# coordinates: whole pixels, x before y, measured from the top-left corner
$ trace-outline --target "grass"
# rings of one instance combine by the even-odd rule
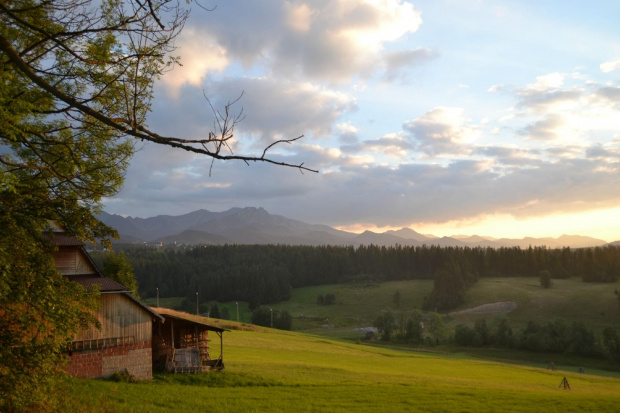
[[[620,380],[583,374],[561,372],[473,359],[463,354],[430,354],[343,342],[311,335],[262,329],[258,331],[236,330],[225,334],[225,372],[188,375],[158,375],[154,381],[138,383],[119,383],[107,381],[76,379],[70,380],[72,390],[82,403],[93,406],[93,411],[145,412],[193,411],[228,412],[352,412],[402,411],[417,412],[538,412],[614,411],[620,401]],[[570,382],[571,391],[558,387],[564,376]]]
[[[421,308],[424,299],[431,291],[433,283],[430,279],[392,282],[370,285],[327,285],[294,289],[289,301],[269,305],[275,310],[288,310],[293,317],[293,330],[353,342],[359,338],[360,334],[355,328],[371,326],[380,311],[386,309],[407,311],[414,308]],[[569,323],[574,320],[582,321],[599,336],[606,326],[620,326],[620,307],[613,290],[618,288],[618,284],[584,283],[579,279],[554,280],[554,285],[548,289],[541,288],[537,278],[524,278],[484,278],[469,289],[465,297],[465,303],[455,311],[493,302],[504,301],[514,301],[517,305],[516,309],[506,315],[513,329],[517,330],[523,327],[531,320],[543,324],[558,318]],[[582,366],[588,371],[595,369],[599,371],[611,368],[605,360],[581,359],[573,357],[564,358],[560,355],[535,355],[531,353],[507,350],[467,349],[467,351],[480,357],[494,352],[494,358],[544,367],[550,359],[572,368]],[[491,327],[495,319],[505,314],[477,314],[448,317],[447,327],[452,330],[458,323],[473,326],[476,319],[485,318]],[[336,298],[334,305],[322,305],[317,303],[317,296],[333,293]],[[246,303],[239,303],[242,313],[248,316],[241,321],[249,321],[249,310]],[[395,306],[394,295],[400,293],[400,307]]]
[[[508,315],[512,325],[518,327],[523,327],[529,320],[544,324],[553,319],[562,319],[568,322],[575,320],[581,321],[598,334],[607,326],[620,326],[620,311],[618,299],[614,293],[614,289],[618,288],[618,283],[605,284],[601,283],[585,283],[576,278],[561,280],[553,280],[553,286],[548,289],[541,288],[537,278],[490,278],[482,279],[467,292],[466,301],[462,308],[467,308],[486,303],[500,301],[513,301],[517,302],[517,308]],[[455,322],[467,322],[472,317],[463,317],[462,319],[456,318]]]

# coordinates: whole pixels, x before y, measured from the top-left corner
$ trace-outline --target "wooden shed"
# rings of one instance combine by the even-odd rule
[[[94,378],[107,377],[119,371],[126,371],[139,380],[152,378],[152,330],[153,320],[163,320],[163,318],[131,295],[127,288],[115,281],[103,276],[84,248],[83,243],[76,238],[60,232],[50,233],[50,240],[58,247],[54,256],[56,268],[67,278],[80,284],[88,290],[98,288],[100,292],[100,303],[95,315],[101,325],[101,329],[91,326],[78,332],[67,351],[68,359],[67,371],[73,376]]]
[[[162,316],[163,320],[153,320],[153,360],[154,366],[165,366],[166,370],[177,373],[188,372],[201,372],[215,369],[220,370],[224,369],[223,354],[223,332],[227,330],[208,324],[208,318],[164,308],[153,308],[154,311]],[[215,333],[219,346],[219,353],[214,357],[211,347],[211,339],[208,332]]]

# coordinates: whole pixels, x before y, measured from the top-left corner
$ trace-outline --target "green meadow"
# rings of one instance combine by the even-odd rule
[[[529,320],[542,324],[558,319],[566,321],[581,320],[598,334],[607,326],[620,326],[620,303],[613,291],[620,288],[617,283],[585,283],[578,279],[553,280],[553,286],[548,289],[541,288],[537,277],[517,277],[513,278],[482,278],[467,291],[464,304],[452,312],[456,312],[484,304],[506,301],[514,301],[517,307],[509,313],[504,312],[481,314],[449,315],[446,319],[448,328],[452,329],[458,324],[473,325],[476,319],[484,318],[488,321],[504,316],[508,317],[513,328],[523,328]],[[370,326],[382,310],[407,311],[415,308],[421,309],[424,298],[432,291],[433,282],[429,280],[412,280],[366,285],[327,285],[294,289],[290,301],[269,305],[272,309],[288,310],[293,317],[293,330],[341,338],[356,338],[355,328]],[[319,305],[316,297],[330,293],[335,295],[335,303],[331,305]],[[400,298],[397,306],[394,297],[397,292]]]
[[[560,371],[555,371],[474,359],[460,354],[441,354],[425,353],[352,343],[299,333],[262,329],[255,331],[235,330],[225,333],[224,358],[227,367],[224,371],[198,374],[159,374],[150,382],[130,383],[70,378],[71,391],[86,411],[139,412],[205,411],[214,412],[395,412],[553,412],[616,411],[620,398],[620,379]],[[571,390],[559,386],[565,376]]]

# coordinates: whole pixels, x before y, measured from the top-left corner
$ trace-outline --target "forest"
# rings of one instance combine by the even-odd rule
[[[542,272],[551,274],[552,280],[578,276],[585,282],[614,282],[620,278],[620,247],[612,246],[578,249],[551,249],[543,247],[481,248],[427,246],[408,247],[348,246],[226,245],[165,248],[135,247],[123,249],[125,256],[134,269],[141,297],[154,297],[158,288],[161,297],[194,297],[197,291],[205,300],[228,301],[247,301],[252,308],[289,299],[292,288],[339,283],[379,283],[385,281],[421,279],[434,279],[434,289],[425,302],[425,307],[440,310],[452,309],[460,304],[465,291],[481,277],[506,277],[529,276],[538,278]],[[95,261],[101,263],[106,253],[92,252]]]

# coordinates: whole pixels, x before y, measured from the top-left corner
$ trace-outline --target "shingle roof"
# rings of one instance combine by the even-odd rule
[[[63,233],[55,232],[51,233],[47,233],[43,235],[54,245],[61,246],[82,246],[85,244],[75,236],[70,236]]]
[[[65,277],[85,287],[89,291],[93,289],[95,285],[99,286],[99,292],[125,292],[129,290],[126,287],[119,283],[109,278],[95,274],[71,274],[69,275],[65,275]]]

